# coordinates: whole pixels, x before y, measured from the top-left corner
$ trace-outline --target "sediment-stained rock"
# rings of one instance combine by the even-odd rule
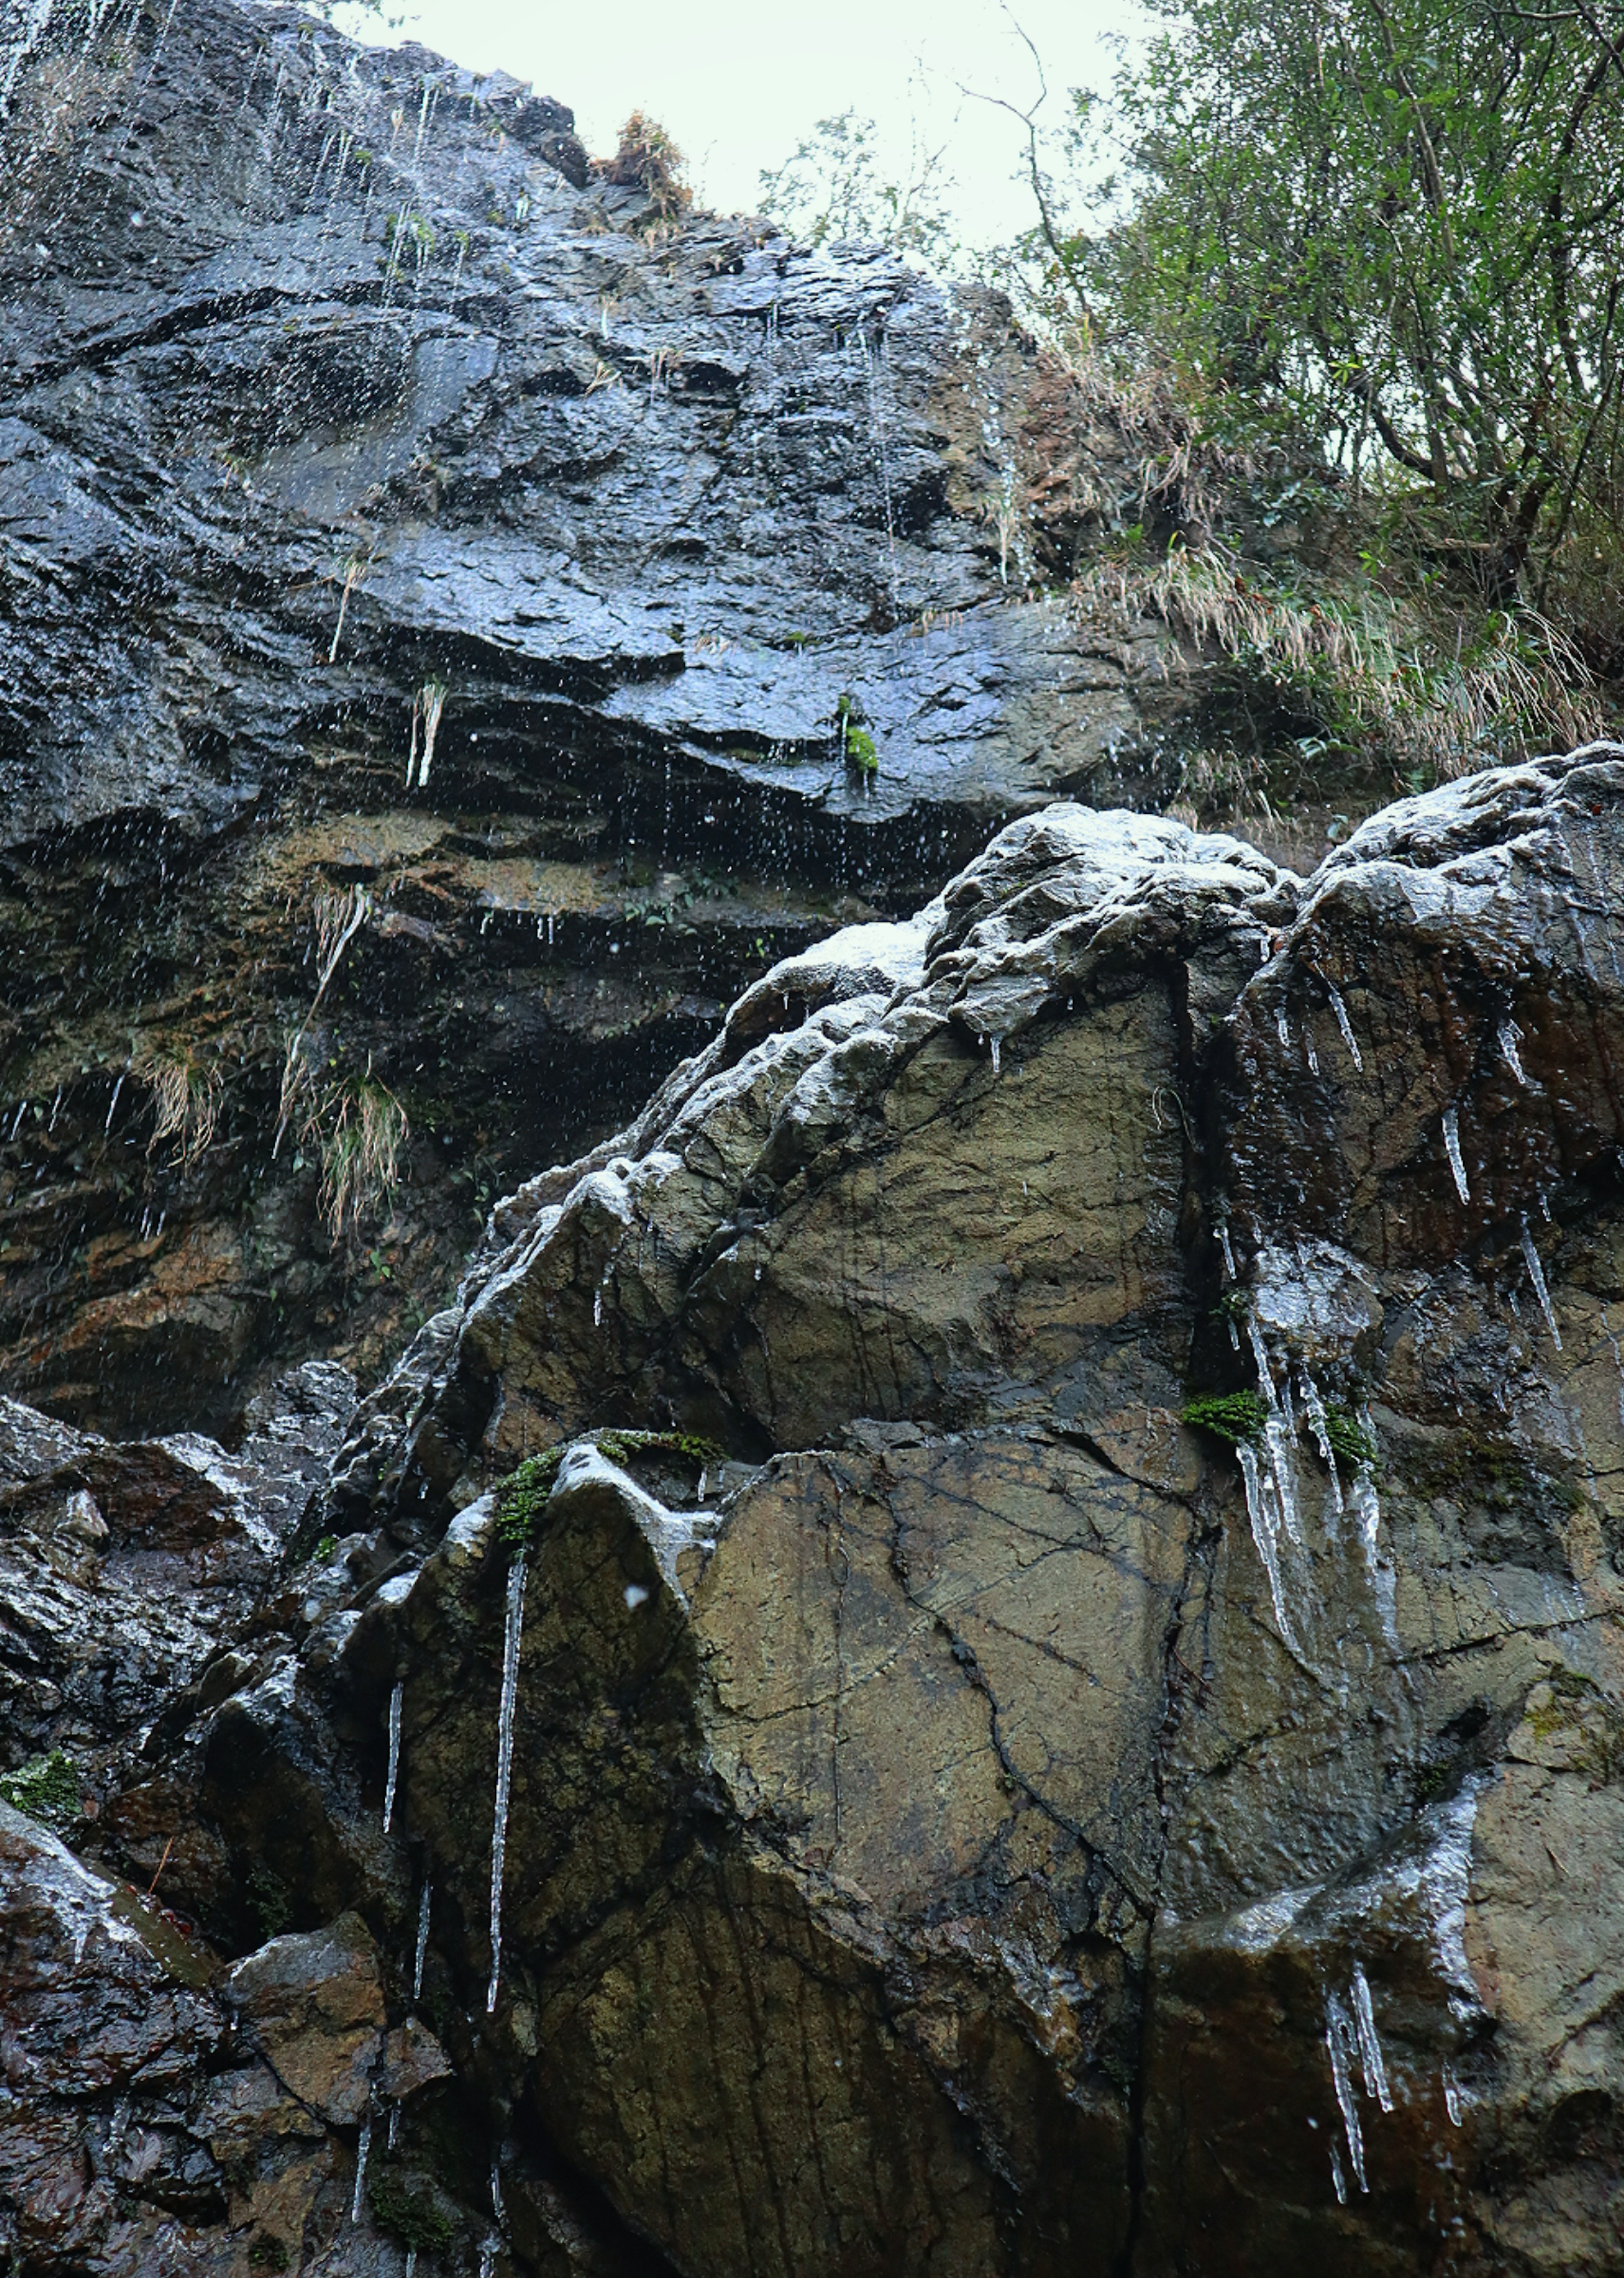
[[[682,2272],[1176,2270],[1605,2271],[1616,2259],[1620,1779],[1620,1370],[1609,1328],[1614,1209],[1598,1130],[1610,952],[1565,908],[1561,845],[1605,875],[1624,803],[1624,753],[1597,750],[1413,802],[1302,885],[1233,843],[1066,806],[1011,826],[913,922],[856,930],[770,973],[626,1134],[500,1206],[461,1297],[359,1418],[328,1505],[370,1584],[345,1616],[289,1628],[284,1686],[224,1704],[201,1734],[201,1811],[290,1886],[324,1827],[309,1919],[358,1903],[389,1951],[411,1949],[414,1890],[432,1892],[426,1999],[450,2055],[514,2143],[553,2146]],[[1523,1249],[1421,1230],[1415,1150],[1359,1204],[1366,1157],[1425,1064],[1417,1013],[1493,934],[1493,904],[1461,894],[1463,861],[1498,879],[1544,862],[1550,891],[1509,894],[1523,971],[1597,1007],[1576,1049],[1569,1174],[1537,1221],[1544,1300]],[[1520,1124],[1483,1118],[1469,1189],[1519,1196],[1531,1173]],[[400,1700],[396,1864],[377,1834],[391,1698]],[[1336,1012],[1324,943],[1361,912],[1367,951]],[[502,1729],[509,1763],[494,1991],[491,1876]],[[259,1816],[239,1777],[248,1729],[275,1812]],[[1558,1091],[1561,1051],[1544,1030],[1537,1075]],[[1387,910],[1398,892],[1432,929],[1407,935]]]

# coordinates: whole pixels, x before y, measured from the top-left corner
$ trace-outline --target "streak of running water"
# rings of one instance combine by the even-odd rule
[[[492,1958],[486,2014],[494,2014],[499,1985],[501,1935],[501,1905],[524,1602],[526,1554],[522,1548],[514,1558],[507,1586],[503,1668],[499,1713],[497,1774],[492,1839],[490,1917]]]

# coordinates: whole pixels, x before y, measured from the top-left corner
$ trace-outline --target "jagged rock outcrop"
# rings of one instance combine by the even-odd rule
[[[2,31],[0,278],[0,917],[9,956],[0,1026],[0,1364],[14,1388],[100,1430],[235,1429],[248,1395],[313,1348],[373,1367],[446,1298],[490,1198],[616,1127],[768,963],[849,916],[913,906],[1009,814],[1126,768],[1164,689],[1155,628],[1109,639],[1026,593],[1041,527],[1055,569],[1132,482],[1129,447],[1012,333],[1002,302],[943,290],[872,248],[809,252],[749,220],[672,217],[644,187],[587,177],[566,107],[411,48],[370,52],[290,9],[208,0],[126,11],[53,0]],[[399,1140],[393,1218],[377,1156],[354,1177],[366,1116]]]
[[[1624,1798],[1618,1485],[1624,1461],[1613,1266],[1622,1114],[1613,1083],[1624,749],[1612,745],[1455,785],[1379,816],[1305,883],[1239,843],[1064,805],[1011,825],[914,921],[844,933],[770,973],[621,1139],[504,1204],[461,1296],[358,1415],[324,1509],[335,1541],[264,1600],[240,1690],[177,1721],[161,1765],[219,1848],[192,1859],[175,1894],[230,1952],[253,1943],[239,1895],[255,1873],[284,1892],[298,1931],[358,1910],[405,2007],[426,1920],[421,2011],[507,2174],[552,2160],[682,2273],[1174,2271],[1606,2272],[1618,2267]],[[513,2267],[545,2267],[504,2216]]]

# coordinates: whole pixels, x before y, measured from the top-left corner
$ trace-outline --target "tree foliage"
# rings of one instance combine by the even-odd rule
[[[820,121],[782,166],[760,172],[761,212],[812,246],[848,240],[878,243],[941,265],[954,250],[954,239],[944,202],[952,184],[942,170],[942,150],[927,150],[916,139],[905,172],[891,180],[881,164],[876,123],[850,109]]]
[[[1160,0],[1169,25],[1118,85],[1117,112],[1128,161],[1126,210],[1090,243],[1086,272],[1097,305],[1073,312],[1148,339],[1247,411],[1314,439],[1353,471],[1384,459],[1442,513],[1451,539],[1471,553],[1489,596],[1509,599],[1526,568],[1542,600],[1552,580],[1612,579],[1624,512],[1624,420],[1620,417],[1624,224],[1624,7],[1513,5],[1506,0],[1202,0],[1183,11]]]

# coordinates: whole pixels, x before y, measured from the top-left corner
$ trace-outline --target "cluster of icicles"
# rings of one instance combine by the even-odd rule
[[[1329,1986],[1324,1988],[1325,2042],[1336,2100],[1342,2121],[1348,2166],[1334,2137],[1329,2146],[1332,2181],[1338,2201],[1346,2205],[1350,2173],[1361,2193],[1369,2193],[1365,2141],[1358,2102],[1355,2067],[1361,2075],[1365,2096],[1386,2114],[1396,2108],[1376,2027],[1370,1987],[1363,1966],[1355,1960],[1346,1998]],[[1450,2122],[1458,2129],[1463,2122],[1463,2097],[1452,2068],[1445,2067],[1443,2077],[1444,2101]]]
[[[500,1980],[501,1912],[528,1556],[522,1548],[510,1566],[507,1589],[503,1668],[499,1711],[495,1800],[492,1849],[490,1911],[491,1964],[486,2001],[487,2014],[495,2011]],[[400,1676],[392,1689],[387,1716],[388,1753],[382,1817],[385,1834],[392,1830],[399,1785],[405,1680]],[[421,2000],[431,1917],[432,1887],[426,1876],[421,1888],[412,1984],[413,2004]],[[504,2223],[499,2167],[493,2162],[491,2181],[492,2212],[498,2230],[482,2244],[481,2278],[491,2278]],[[351,2211],[352,2225],[361,2222],[373,2124],[369,2115],[361,2128]],[[393,2150],[397,2137],[400,2106],[391,2107],[388,2140]],[[415,2248],[408,2252],[405,2278],[416,2278],[417,2254]]]

